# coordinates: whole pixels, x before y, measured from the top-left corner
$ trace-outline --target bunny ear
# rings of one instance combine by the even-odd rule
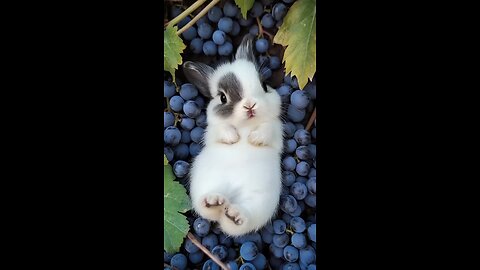
[[[237,50],[235,58],[238,59],[244,59],[256,64],[256,61],[253,49],[253,46],[254,36],[250,34],[246,34],[248,35],[245,35],[242,41]]]
[[[183,71],[187,79],[196,86],[205,97],[212,98],[209,88],[208,83],[209,79],[214,72],[213,68],[205,64],[196,62],[186,61],[183,65]]]

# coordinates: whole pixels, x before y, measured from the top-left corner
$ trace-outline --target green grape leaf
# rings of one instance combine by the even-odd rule
[[[180,55],[186,47],[181,38],[176,34],[177,30],[177,26],[174,27],[168,26],[164,32],[164,70],[168,71],[172,76],[175,81],[175,71],[178,67],[178,65],[182,64],[182,56]]]
[[[169,164],[168,161],[167,157],[166,156],[165,154],[164,157],[164,166]]]
[[[246,19],[247,17],[247,12],[252,8],[254,4],[254,0],[235,0],[236,5],[240,8],[243,18]]]
[[[316,70],[316,0],[297,0],[291,7],[286,15],[280,28],[276,34],[273,41],[286,47],[282,62],[284,62],[286,74],[291,73],[292,77],[296,76],[301,90],[307,84],[308,79],[312,80]]]
[[[184,213],[191,209],[190,200],[183,185],[176,181],[174,181],[175,177],[172,170],[172,167],[167,163],[164,167],[164,250],[170,253],[178,252],[183,241],[189,230],[189,224],[185,216],[178,212]],[[166,156],[164,156],[164,163],[166,159]]]

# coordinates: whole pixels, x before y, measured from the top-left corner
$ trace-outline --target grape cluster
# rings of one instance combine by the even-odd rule
[[[306,125],[315,106],[316,94],[316,86],[315,79],[300,90],[297,78],[283,75],[275,88],[282,100],[284,127],[284,151],[282,158],[283,185],[278,212],[265,227],[256,232],[236,238],[228,237],[221,231],[216,223],[212,223],[189,212],[187,216],[190,226],[190,232],[212,253],[232,269],[255,270],[269,269],[312,270],[316,268],[316,123],[307,130]],[[282,70],[281,55],[268,51],[272,44],[271,37],[262,34],[257,23],[257,17],[262,27],[274,34],[294,1],[264,0],[254,2],[254,6],[248,12],[247,19],[243,19],[239,9],[232,0],[222,1],[180,36],[188,46],[186,54],[191,53],[209,57],[230,56],[235,50],[234,38],[249,33],[256,35],[255,49],[259,53],[260,73],[267,80],[272,74],[272,70]],[[164,115],[164,153],[172,167],[177,180],[188,188],[188,174],[192,160],[202,150],[204,133],[207,126],[206,107],[209,101],[202,96],[194,85],[181,82],[177,75],[174,83],[169,75],[164,74],[164,104],[166,108]],[[186,238],[179,252],[175,254],[164,253],[165,269],[172,267],[179,270],[190,269],[217,270],[221,268],[200,250],[190,239]],[[188,17],[179,22],[180,29],[192,19]],[[181,10],[173,6],[172,17],[180,14]]]

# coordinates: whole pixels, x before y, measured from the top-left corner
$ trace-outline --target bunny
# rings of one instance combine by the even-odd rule
[[[207,109],[207,126],[204,136],[204,148],[194,160],[190,170],[190,194],[194,210],[202,217],[211,221],[217,221],[225,234],[232,236],[239,236],[258,230],[268,223],[277,210],[282,186],[281,163],[281,156],[283,148],[283,130],[280,118],[281,108],[281,100],[278,93],[262,81],[253,51],[253,35],[246,35],[237,50],[234,62],[222,64],[215,69],[202,63],[184,62],[183,68],[186,78],[197,87],[202,94],[210,99]]]

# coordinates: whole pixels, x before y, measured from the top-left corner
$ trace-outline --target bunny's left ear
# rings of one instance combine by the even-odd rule
[[[250,34],[248,34],[244,36],[244,37],[236,52],[235,59],[244,59],[256,64],[256,59],[254,54],[253,47],[254,36]]]
[[[186,61],[183,65],[183,71],[187,79],[197,87],[204,96],[208,98],[212,98],[209,87],[208,83],[209,79],[214,72],[213,68],[205,64],[196,62]]]

